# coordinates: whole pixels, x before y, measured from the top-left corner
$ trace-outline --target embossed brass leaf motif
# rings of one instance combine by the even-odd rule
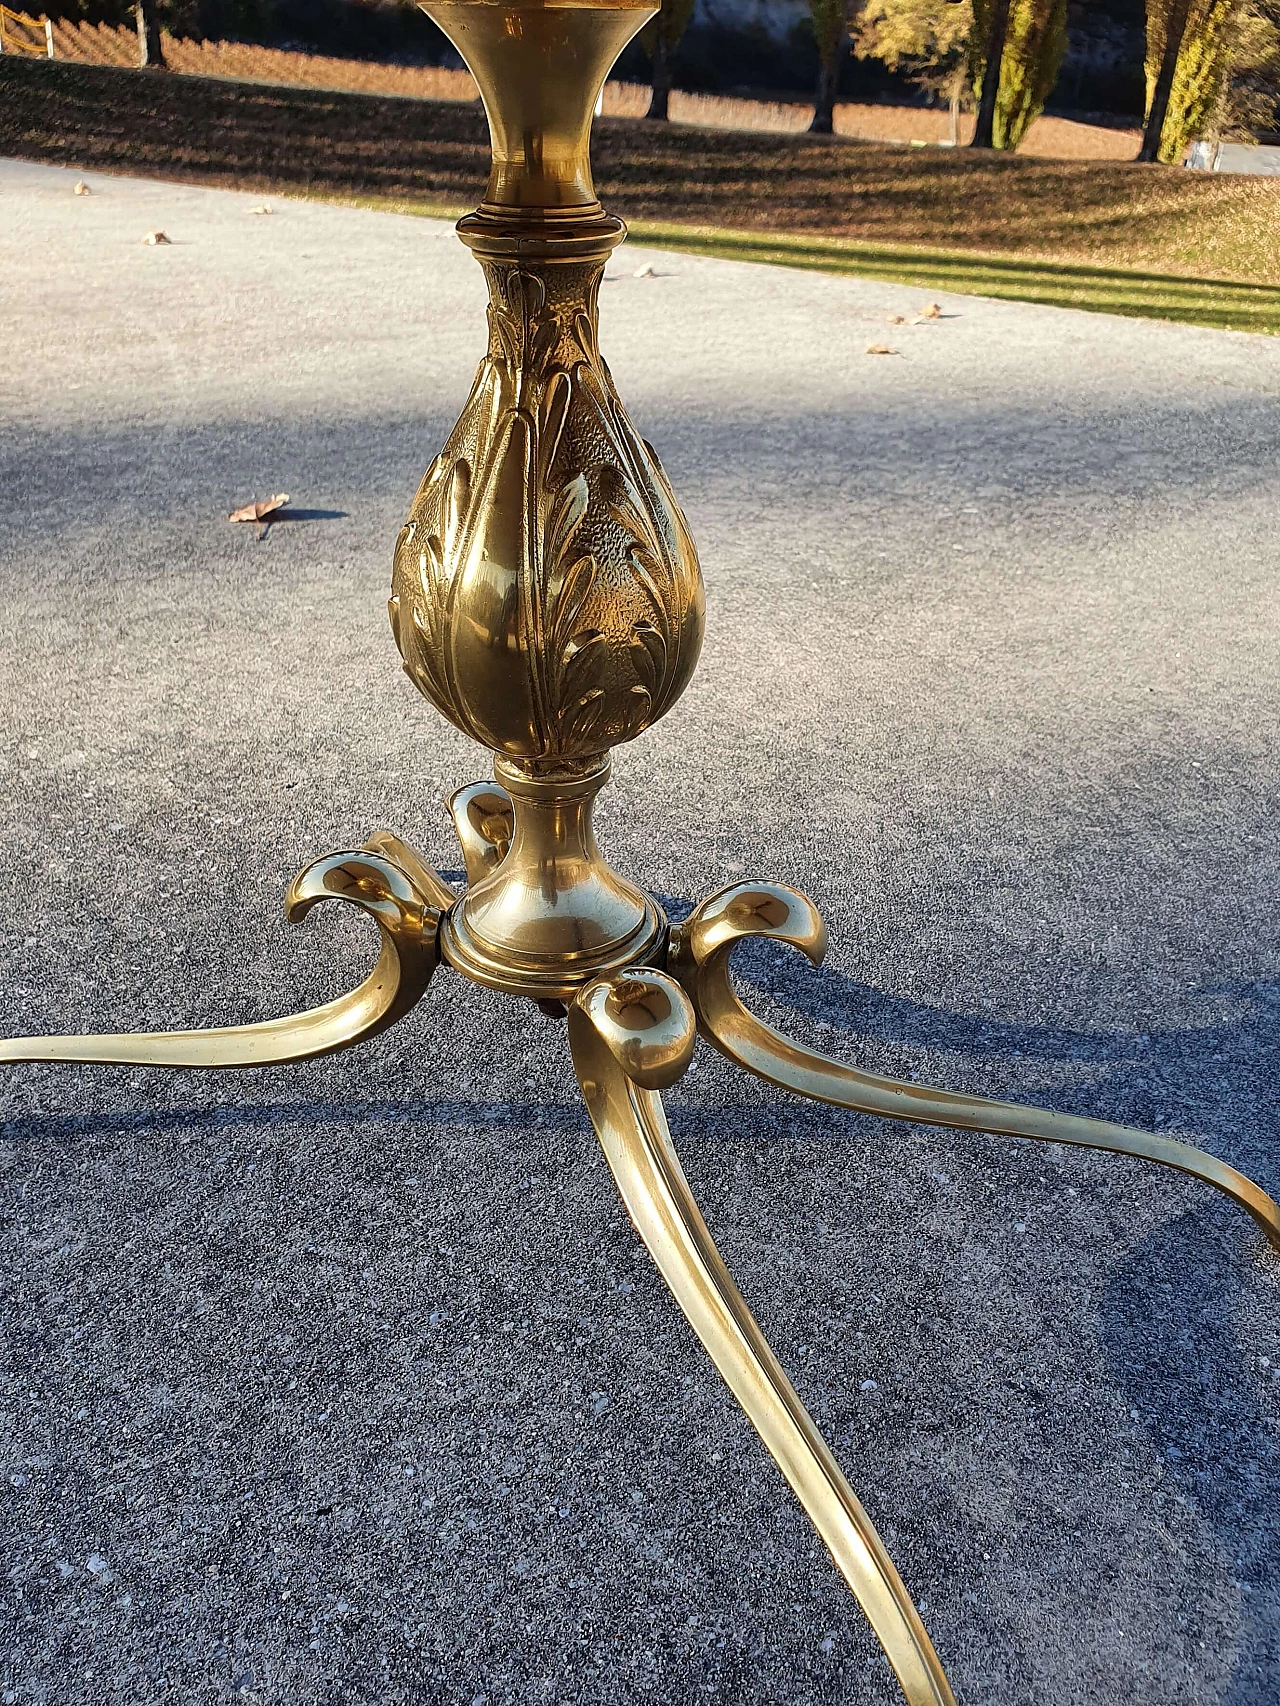
[[[488,263],[490,346],[461,417],[441,456],[425,477],[397,546],[390,615],[407,673],[422,693],[465,732],[508,755],[527,758],[583,756],[633,738],[669,708],[688,681],[700,648],[703,619],[702,581],[691,536],[655,454],[629,423],[597,347],[596,320],[601,261],[550,269],[545,277],[515,265]]]

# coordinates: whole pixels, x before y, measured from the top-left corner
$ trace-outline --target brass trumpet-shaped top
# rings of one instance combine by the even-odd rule
[[[656,454],[637,434],[621,405],[597,342],[597,297],[605,259],[625,231],[594,199],[588,153],[591,110],[615,56],[655,8],[648,4],[569,5],[503,0],[428,0],[424,6],[468,59],[483,94],[492,134],[493,166],[486,201],[458,229],[483,264],[490,292],[489,347],[458,423],[424,479],[396,547],[390,615],[406,671],[425,696],[465,733],[510,759],[540,763],[589,760],[647,728],[673,704],[692,673],[702,643],[704,596],[695,546]]]
[[[486,197],[486,208],[579,209],[597,207],[590,171],[589,138],[592,112],[606,76],[624,46],[657,8],[648,0],[599,5],[551,3],[541,0],[423,0],[423,8],[449,37],[472,69],[483,99],[491,131],[493,164]]]

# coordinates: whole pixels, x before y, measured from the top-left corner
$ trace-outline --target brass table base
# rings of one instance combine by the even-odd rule
[[[639,896],[644,961],[611,966],[599,942],[583,945],[572,899],[639,895],[605,866],[580,812],[577,837],[557,834],[558,853],[532,859],[550,896],[570,897],[559,922],[572,940],[559,975],[545,974],[535,989],[520,962],[504,978],[491,944],[473,971],[469,906],[485,918],[504,877],[519,891],[529,882],[519,863],[538,847],[536,831],[521,842],[520,803],[498,782],[462,789],[450,802],[468,870],[467,894],[459,897],[406,843],[382,831],[360,850],[330,854],[301,871],[288,890],[286,916],[298,921],[321,899],[342,899],[371,915],[381,933],[381,953],[369,977],[346,997],[293,1017],[211,1031],[0,1040],[0,1062],[45,1061],[220,1068],[252,1067],[305,1059],[357,1045],[388,1028],[420,1001],[441,958],[485,985],[537,997],[546,1011],[566,1013],[571,1064],[626,1209],[679,1305],[801,1502],[868,1618],[912,1706],[952,1706],[954,1695],[912,1600],[868,1516],[766,1341],[716,1249],[673,1150],[659,1092],[677,1082],[691,1062],[698,1033],[737,1064],[788,1091],[865,1114],[1115,1151],[1162,1163],[1218,1188],[1254,1218],[1273,1247],[1280,1250],[1280,1207],[1245,1176],[1190,1145],[1157,1134],[873,1075],[810,1051],[763,1023],[742,1004],[731,983],[729,959],[737,942],[754,935],[794,946],[817,965],[825,952],[825,929],[813,904],[794,890],[766,883],[735,883],[701,903],[668,937],[655,903]]]
[[[864,1114],[1097,1148],[1142,1157],[1190,1174],[1233,1198],[1280,1250],[1280,1209],[1250,1180],[1194,1147],[1156,1134],[876,1076],[808,1051],[757,1019],[735,995],[728,962],[737,941],[764,936],[822,960],[825,928],[805,896],[771,884],[738,883],[710,897],[672,932],[655,902],[603,861],[590,818],[613,748],[638,737],[675,703],[695,670],[706,604],[695,543],[656,453],[629,421],[598,343],[598,296],[606,262],[625,230],[595,199],[589,160],[591,113],[616,54],[657,9],[656,0],[421,0],[474,70],[489,118],[493,165],[483,204],[457,226],[489,285],[488,344],[460,418],[424,476],[395,549],[389,615],[405,671],[425,699],[495,758],[496,780],[463,788],[450,803],[466,866],[466,894],[458,895],[401,839],[386,832],[307,867],[289,887],[286,913],[296,921],[321,900],[342,900],[369,914],[382,937],[376,966],[351,994],[295,1017],[213,1031],[0,1041],[0,1061],[106,1062],[233,1069],[299,1060],[354,1046],[392,1025],[422,997],[440,960],[478,983],[531,998],[566,1021],[573,1068],[625,1206],[679,1305],[809,1515],[877,1634],[911,1706],[950,1706],[954,1695],[913,1604],[872,1524],[759,1330],[716,1250],[673,1151],[659,1096],[689,1065],[698,1033],[735,1063],[786,1090]],[[855,651],[837,629],[819,637],[828,645]]]

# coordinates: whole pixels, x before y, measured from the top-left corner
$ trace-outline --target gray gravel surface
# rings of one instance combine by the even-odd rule
[[[1277,858],[1280,341],[947,296],[938,322],[888,326],[929,299],[901,287],[628,248],[603,288],[603,341],[621,388],[685,500],[709,581],[703,666],[679,708],[618,758],[600,829],[614,862],[680,907],[744,872],[803,885],[826,914],[833,948],[821,974],[793,956],[748,955],[753,1000],[799,1034],[878,1067],[1180,1132],[1279,1189],[1280,867]],[[416,1014],[365,1050],[294,1069],[214,1076],[22,1066],[0,1074],[5,1216],[2,1701],[45,1706],[416,1703],[890,1702],[896,1691],[858,1610],[637,1245],[577,1100],[559,1027],[443,973]],[[231,193],[99,176],[0,165],[0,801],[0,965],[10,1030],[113,1029],[235,1021],[313,1004],[364,975],[369,928],[330,909],[297,931],[281,919],[282,885],[300,864],[386,823],[456,870],[440,798],[484,767],[400,675],[384,612],[394,534],[466,391],[484,339],[481,273],[443,223]],[[1280,1274],[1242,1213],[1196,1184],[1126,1159],[860,1120],[783,1099],[706,1053],[668,1102],[679,1148],[730,1266],[893,1550],[966,1706],[1263,1706],[1280,1695]],[[306,514],[257,540],[226,511],[280,489]]]

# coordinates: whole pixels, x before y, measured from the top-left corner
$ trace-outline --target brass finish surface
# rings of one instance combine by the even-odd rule
[[[379,830],[372,833],[364,845],[365,850],[377,853],[402,869],[417,886],[431,908],[441,913],[447,911],[457,900],[457,894],[417,852],[392,831]]]
[[[486,840],[483,830],[475,831],[469,809],[478,798],[474,793],[455,816],[466,857],[485,873],[472,881],[464,898],[445,919],[441,935],[441,953],[453,966],[482,983],[545,1000],[566,998],[598,975],[653,956],[665,942],[666,920],[654,901],[607,866],[596,844],[592,823],[593,799],[610,774],[607,760],[559,769],[549,774],[499,758],[496,769],[512,811],[511,840],[506,855],[489,865],[476,845]],[[490,833],[502,820],[498,813],[490,814]],[[494,804],[496,790],[489,789],[487,803]],[[489,842],[495,856],[500,843]]]
[[[1222,1191],[1254,1218],[1272,1245],[1280,1251],[1280,1207],[1247,1177],[1190,1144],[1144,1130],[875,1075],[829,1059],[780,1034],[744,1006],[732,986],[728,962],[735,943],[749,936],[765,937],[800,948],[816,967],[825,955],[826,930],[813,904],[802,894],[779,885],[740,883],[724,889],[697,906],[672,943],[671,966],[692,999],[703,1035],[731,1060],[785,1090],[819,1101],[882,1117],[1105,1150],[1149,1160],[1187,1174]]]
[[[493,754],[495,779],[459,789],[449,803],[468,879],[460,896],[396,834],[379,830],[362,850],[332,854],[305,869],[288,889],[287,916],[300,920],[319,900],[342,899],[373,918],[382,936],[378,963],[359,988],[309,1013],[225,1029],[112,1036],[22,1038],[0,1043],[0,1060],[231,1068],[300,1060],[356,1045],[392,1025],[422,997],[440,957],[476,983],[534,998],[547,1014],[567,1018],[572,1065],[627,1210],[683,1312],[792,1487],[869,1619],[912,1706],[952,1706],[953,1694],[919,1617],[878,1535],[774,1356],[717,1253],[673,1150],[659,1094],[687,1069],[698,1031],[731,1060],[788,1091],[862,1113],[1118,1151],[1171,1166],[1227,1193],[1280,1249],[1280,1209],[1245,1176],[1191,1146],[1157,1134],[872,1075],[807,1050],[752,1015],[733,991],[729,961],[735,943],[755,935],[796,946],[818,964],[826,946],[822,920],[805,896],[772,884],[737,883],[704,901],[672,935],[657,903],[603,860],[592,827],[593,801],[610,774],[609,750],[639,735],[674,705],[696,666],[705,622],[702,578],[690,532],[655,453],[629,423],[598,345],[598,293],[606,257],[625,231],[594,199],[588,152],[591,109],[615,56],[656,7],[591,0],[427,0],[424,6],[468,59],[483,95],[494,147],[486,201],[457,228],[485,270],[490,341],[462,415],[423,480],[395,549],[389,616],[407,675],[438,711]]]
[[[286,915],[297,923],[319,902],[340,899],[356,906],[378,923],[382,952],[369,976],[353,991],[321,1007],[295,1015],[239,1026],[202,1030],[114,1035],[0,1039],[0,1061],[138,1064],[165,1067],[241,1068],[297,1061],[332,1053],[370,1039],[394,1024],[419,1001],[438,962],[437,932],[439,912],[410,875],[381,853],[362,851],[330,854],[305,868],[292,882],[286,896]]]
[[[620,52],[658,8],[647,0],[614,0],[608,5],[559,4],[536,0],[425,0],[422,7],[468,62],[481,93],[491,132],[492,166],[484,207],[599,212],[590,171],[589,140],[593,109],[609,71]]]
[[[514,808],[510,794],[499,784],[474,783],[458,790],[451,796],[448,804],[463,855],[468,885],[478,884],[498,866],[509,851],[514,829]]]
[[[424,478],[396,547],[390,617],[407,674],[423,694],[465,733],[500,754],[519,759],[591,759],[641,733],[675,703],[696,665],[704,628],[704,594],[695,546],[655,451],[636,433],[623,408],[598,345],[598,294],[605,258],[624,229],[594,201],[586,146],[591,107],[614,55],[649,13],[646,8],[531,7],[463,0],[427,8],[469,60],[485,95],[496,159],[489,201],[458,229],[479,253],[489,288],[489,346],[460,419]],[[572,259],[547,251],[564,240],[566,206],[579,244]]]
[[[675,1154],[658,1090],[674,1082],[691,1058],[696,1032],[693,1009],[677,982],[659,972],[631,969],[611,981],[598,981],[579,994],[568,1014],[568,1031],[574,1066],[599,1140],[629,1214],[682,1311],[798,1497],[873,1626],[911,1706],[954,1706],[954,1697],[923,1624],[879,1536],[753,1318],[711,1238]]]
[[[602,262],[544,268],[486,266],[492,298],[490,351],[446,448],[428,470],[396,547],[390,615],[406,672],[421,692],[464,733],[506,756],[531,759],[591,758],[641,733],[672,706],[692,674],[703,638],[704,598],[698,560],[684,519],[653,450],[640,439],[622,409],[596,345],[597,298]]]

